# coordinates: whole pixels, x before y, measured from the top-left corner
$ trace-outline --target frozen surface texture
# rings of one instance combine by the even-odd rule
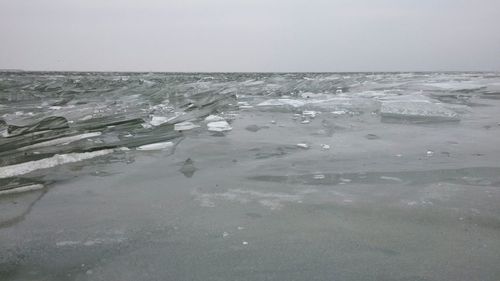
[[[176,280],[287,280],[298,280],[499,281],[500,275],[500,75],[496,73],[302,73],[283,74],[39,73],[0,73],[0,280]]]

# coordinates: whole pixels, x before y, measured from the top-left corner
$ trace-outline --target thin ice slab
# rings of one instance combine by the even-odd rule
[[[396,121],[401,120],[406,121],[429,122],[442,122],[459,121],[460,119],[458,114],[438,103],[434,103],[430,101],[422,100],[399,100],[397,101],[383,101],[381,106],[380,113],[383,121]]]

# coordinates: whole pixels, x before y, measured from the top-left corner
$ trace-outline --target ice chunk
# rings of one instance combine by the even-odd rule
[[[146,151],[157,150],[162,150],[164,149],[173,147],[174,144],[171,142],[158,142],[160,143],[156,143],[144,145],[137,147],[136,150]]]
[[[309,149],[310,147],[308,144],[304,143],[300,143],[296,144],[297,147],[305,149]]]
[[[315,118],[317,116],[318,112],[314,111],[303,111],[302,114],[303,117]]]
[[[207,124],[208,130],[208,131],[215,132],[223,132],[232,130],[232,128],[227,121],[217,121],[215,122],[211,122]]]
[[[158,126],[162,124],[167,122],[169,119],[169,118],[162,116],[153,116],[150,123],[153,126]]]
[[[186,121],[184,122],[178,123],[174,125],[174,130],[179,131],[183,131],[190,130],[196,128],[200,127],[199,126],[194,124],[191,122]]]
[[[382,118],[422,121],[459,121],[459,116],[453,111],[446,108],[440,104],[425,100],[393,100],[391,101],[383,101],[380,111]]]

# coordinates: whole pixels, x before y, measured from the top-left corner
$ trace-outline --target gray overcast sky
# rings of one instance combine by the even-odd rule
[[[423,70],[500,70],[500,0],[104,0],[0,0],[0,68],[13,68],[31,70],[201,71],[400,71]]]

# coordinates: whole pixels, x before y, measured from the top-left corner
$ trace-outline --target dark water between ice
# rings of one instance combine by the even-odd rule
[[[354,280],[500,280],[500,73],[210,74],[26,73],[0,73],[0,280]]]

